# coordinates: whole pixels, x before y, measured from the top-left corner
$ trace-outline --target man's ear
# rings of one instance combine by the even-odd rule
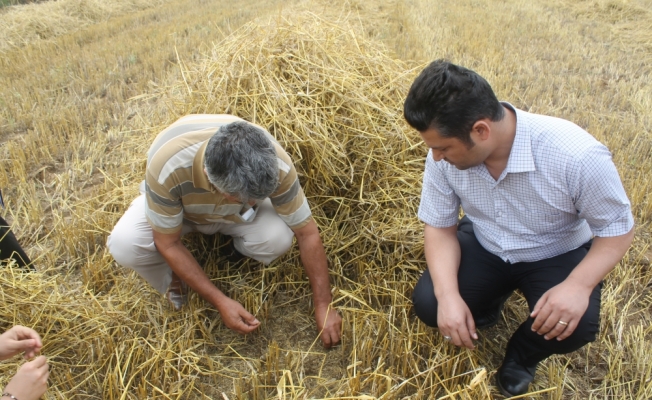
[[[472,132],[471,133],[476,139],[481,140],[488,140],[491,135],[491,126],[488,119],[482,119],[475,122],[472,128]]]

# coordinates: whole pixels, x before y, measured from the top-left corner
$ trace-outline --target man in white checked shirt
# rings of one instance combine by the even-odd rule
[[[438,328],[444,339],[456,345],[473,349],[477,329],[497,323],[504,302],[516,288],[521,290],[532,313],[510,338],[503,363],[497,372],[497,386],[504,395],[511,396],[526,393],[539,362],[551,355],[572,352],[595,340],[599,327],[600,295],[602,280],[622,258],[632,241],[634,223],[629,203],[608,149],[575,124],[561,119],[529,113],[497,100],[488,82],[472,71],[438,59],[430,64],[414,81],[404,105],[405,118],[420,134],[430,149],[426,163],[419,217],[425,224],[425,254],[428,267],[415,287],[413,299],[416,314],[427,325]],[[458,222],[460,206],[466,215]]]

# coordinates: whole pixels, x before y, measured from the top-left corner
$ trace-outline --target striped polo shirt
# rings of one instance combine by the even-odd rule
[[[253,206],[228,200],[209,182],[204,170],[204,154],[208,141],[217,131],[219,127],[243,119],[230,115],[188,115],[178,120],[158,135],[148,151],[145,185],[146,203],[146,218],[155,231],[168,234],[181,231],[183,223],[204,225],[219,223],[246,223],[252,221],[257,209],[257,204]],[[262,127],[256,125],[269,137],[276,151],[278,163],[279,183],[277,190],[270,196],[271,203],[282,220],[292,229],[297,229],[306,225],[312,218],[310,209],[298,179],[297,173],[289,156],[273,137]]]

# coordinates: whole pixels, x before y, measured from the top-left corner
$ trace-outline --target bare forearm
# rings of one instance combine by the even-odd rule
[[[180,241],[164,249],[160,252],[176,275],[203,298],[217,308],[225,296],[210,280],[196,260],[184,245]]]
[[[308,226],[303,232],[296,232],[297,241],[299,246],[301,260],[305,271],[309,280],[313,294],[313,299],[315,307],[322,306],[328,306],[332,300],[328,270],[328,266],[325,251],[315,223],[311,221],[314,226]]]
[[[425,250],[428,267],[433,283],[434,293],[438,303],[437,310],[437,325],[441,333],[457,346],[461,346],[471,349],[475,348],[473,341],[478,339],[472,314],[464,300],[460,295],[458,281],[458,273],[461,256],[460,246],[457,237],[457,225],[444,228],[436,228],[426,225],[424,232]]]
[[[304,227],[293,230],[297,239],[302,262],[312,288],[316,322],[323,345],[328,348],[336,344],[340,341],[341,328],[341,318],[334,309],[330,307],[332,300],[326,255],[316,223],[311,219]]]
[[[330,290],[330,285],[327,262],[324,248],[320,240],[307,240],[300,246],[301,260],[309,280],[313,294],[313,300],[316,306],[324,306],[330,304],[332,297]]]
[[[458,281],[457,276],[461,255],[459,243],[457,239],[457,226],[445,228],[436,228],[426,225],[424,231],[424,249],[429,272],[433,282],[435,295],[441,302],[441,298],[451,295],[459,295]]]
[[[577,266],[566,280],[592,290],[621,260],[629,248],[634,236],[634,228],[624,235],[613,237],[595,237],[591,248],[583,260]]]

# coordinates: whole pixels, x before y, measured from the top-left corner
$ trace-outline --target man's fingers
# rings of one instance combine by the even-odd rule
[[[11,348],[15,351],[17,352],[22,351],[29,351],[36,348],[38,344],[36,340],[31,338],[29,339],[25,339],[13,341],[11,344]]]
[[[471,338],[477,341],[478,337],[476,330],[475,323],[472,314],[468,313],[470,314],[467,314],[467,321],[466,321],[469,333]]]
[[[42,343],[39,335],[32,329],[17,325],[0,335],[0,348],[0,359],[6,359],[24,351],[26,356],[32,356],[42,348]]]
[[[334,323],[330,325],[330,329],[331,345],[333,346],[339,343],[340,342],[342,325],[342,320],[339,314],[338,314],[336,310],[333,314]]]
[[[558,312],[551,312],[546,319],[541,325],[537,331],[538,334],[542,335],[546,335],[550,334],[553,330],[557,328],[558,322],[560,319]],[[542,316],[540,315],[538,318]]]
[[[320,338],[324,347],[329,348],[337,344],[340,340],[341,324],[342,320],[337,311],[329,307],[325,312],[325,316],[322,316],[323,309],[321,310],[316,310],[316,314],[315,316],[318,329],[320,333]]]
[[[251,332],[257,328],[260,324],[260,322],[252,315],[247,312],[245,318],[242,318],[242,322],[241,323],[244,327],[245,333],[247,333]]]
[[[243,321],[239,321],[235,327],[231,329],[233,329],[242,334],[247,334],[255,330],[258,326],[259,325],[250,325],[248,324]]]
[[[20,341],[33,340],[33,346],[38,348],[42,347],[42,342],[40,337],[37,332],[30,328],[25,327],[20,325],[17,325],[12,328],[16,334],[16,339]]]
[[[241,312],[240,313],[240,317],[244,323],[250,326],[258,326],[260,323],[253,315],[248,312],[243,308]]]
[[[446,336],[450,336],[451,338],[450,342],[456,346],[461,347],[463,347],[463,343],[457,331],[455,330],[453,330]]]
[[[47,358],[44,356],[41,356],[37,357],[33,360],[27,363],[31,363],[34,367],[39,368],[45,365],[47,366]]]
[[[338,344],[340,340],[340,326],[333,326],[329,331],[330,342],[330,346],[334,346]]]
[[[539,299],[539,300],[535,305],[532,312],[531,311],[530,317],[535,318],[536,318],[541,308],[541,300],[543,299]]]
[[[564,333],[569,332],[564,338],[570,335],[577,325],[574,321],[569,322],[565,321],[563,317],[556,322],[556,323],[544,337],[547,341],[555,338],[559,339],[560,335]],[[552,323],[553,321],[549,321]],[[564,322],[566,323],[559,323]]]
[[[247,334],[252,332],[257,329],[258,326],[256,326],[244,325],[243,332],[243,333]]]
[[[321,336],[322,343],[325,348],[330,348],[332,345],[333,344],[332,339],[329,333],[329,332],[324,331]]]
[[[337,345],[340,341],[341,339],[339,331],[332,333],[331,336],[331,345],[333,346]]]
[[[567,327],[568,326],[562,325],[557,323],[554,327],[553,327],[544,335],[544,339],[549,340],[556,338],[556,337],[564,331]]]
[[[576,328],[579,322],[571,321],[561,333],[556,339],[559,341],[563,340],[570,336],[574,331]]]
[[[458,330],[451,330],[449,334],[443,336],[450,336],[451,338],[450,342],[459,347],[466,347],[473,350],[474,346],[471,339],[470,334],[466,328],[466,326]]]
[[[543,308],[539,309],[532,325],[532,330],[537,332],[541,334],[545,333],[548,331],[543,332],[542,327],[549,317],[551,313],[551,312],[548,307],[541,307]]]
[[[471,336],[470,332],[466,329],[462,328],[461,332],[459,332],[459,336],[462,343],[462,346],[470,349],[474,349],[474,345]]]
[[[252,315],[245,311],[243,312],[236,314],[232,320],[233,326],[229,326],[229,328],[237,332],[242,334],[246,334],[251,332],[255,330],[261,323]]]
[[[322,335],[323,341],[324,346],[328,348],[329,348],[336,344],[339,340],[337,337],[337,335],[333,330],[329,330]]]
[[[324,328],[321,334],[322,343],[325,348],[329,348],[335,345],[339,342],[340,338],[339,331],[339,326],[328,326]]]
[[[546,292],[537,302],[530,315],[532,318],[536,318],[538,315],[540,311],[546,303],[548,294],[548,292]]]

